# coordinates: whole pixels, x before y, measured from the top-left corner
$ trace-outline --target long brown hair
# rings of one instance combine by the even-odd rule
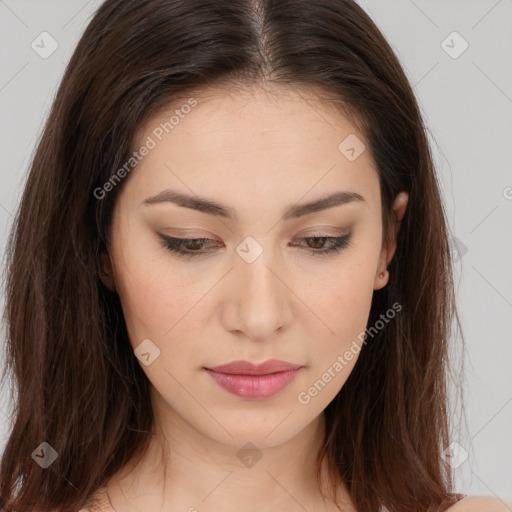
[[[6,301],[6,373],[12,375],[15,407],[0,470],[0,492],[5,510],[79,510],[88,496],[128,462],[144,454],[154,422],[149,393],[150,384],[131,348],[119,299],[99,278],[101,252],[108,250],[112,209],[122,183],[99,201],[94,193],[131,157],[136,129],[172,100],[218,83],[234,89],[263,82],[291,88],[310,87],[320,90],[362,130],[379,171],[385,241],[393,228],[392,203],[399,192],[407,191],[410,201],[399,233],[388,285],[374,293],[368,325],[372,325],[396,302],[402,306],[401,312],[365,345],[347,382],[325,410],[326,436],[321,458],[326,455],[332,475],[344,479],[358,512],[374,512],[382,504],[392,511],[442,511],[453,503],[451,470],[441,453],[449,444],[447,393],[448,345],[453,317],[460,324],[455,306],[447,225],[423,120],[413,91],[395,54],[372,20],[353,0],[107,0],[101,5],[82,36],[66,70],[33,159],[7,248]],[[46,469],[35,463],[34,452],[51,458],[52,453],[46,442],[58,456]]]

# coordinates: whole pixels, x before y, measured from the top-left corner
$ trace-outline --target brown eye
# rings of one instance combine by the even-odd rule
[[[327,240],[327,238],[313,237],[309,238],[304,239],[306,240],[313,241],[313,247],[311,248],[318,249],[322,249],[325,243],[325,240]]]
[[[170,237],[160,234],[163,246],[170,251],[177,253],[186,257],[192,257],[198,255],[206,254],[207,251],[200,250],[206,242],[214,242],[213,240],[206,238],[192,238],[186,239]]]
[[[190,238],[186,239],[170,237],[162,234],[159,234],[162,239],[162,245],[170,251],[185,257],[192,257],[206,254],[211,251],[201,250],[207,242],[211,242],[216,245],[214,240],[207,238]],[[350,245],[352,234],[338,237],[304,237],[299,240],[306,241],[306,250],[315,255],[335,254]],[[330,245],[325,249],[327,241]]]
[[[313,254],[322,255],[338,253],[341,250],[347,247],[350,243],[352,235],[350,234],[345,236],[335,237],[307,237],[300,239],[306,242],[308,247],[308,251]],[[330,242],[330,247],[324,249],[326,241]]]

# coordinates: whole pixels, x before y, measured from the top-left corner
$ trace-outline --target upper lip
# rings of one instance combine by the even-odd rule
[[[206,369],[221,373],[239,375],[262,375],[299,369],[302,365],[275,359],[271,359],[259,364],[243,360],[229,362],[229,363],[213,367],[207,368]]]

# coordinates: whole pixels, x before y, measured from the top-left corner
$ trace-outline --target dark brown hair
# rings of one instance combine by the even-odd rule
[[[122,183],[99,201],[94,194],[131,156],[136,131],[155,113],[175,99],[218,84],[234,89],[263,83],[298,90],[309,88],[321,91],[362,130],[379,172],[385,241],[394,227],[391,214],[393,200],[401,190],[409,194],[409,205],[402,221],[387,287],[374,292],[369,321],[370,326],[397,301],[403,309],[365,346],[348,380],[326,410],[326,436],[324,450],[332,474],[344,479],[358,512],[374,512],[381,504],[393,511],[442,511],[453,503],[451,471],[441,454],[449,443],[447,396],[448,344],[453,317],[460,324],[455,306],[446,220],[422,116],[408,80],[389,44],[367,14],[352,0],[107,0],[101,5],[82,36],[66,70],[33,159],[7,248],[6,313],[7,371],[12,374],[15,403],[10,435],[0,465],[0,491],[6,511],[79,510],[88,496],[124,465],[145,453],[154,423],[149,394],[150,384],[131,348],[118,295],[106,288],[99,277],[101,252],[109,249],[111,213]],[[59,454],[46,470],[34,462],[31,454],[45,441]]]

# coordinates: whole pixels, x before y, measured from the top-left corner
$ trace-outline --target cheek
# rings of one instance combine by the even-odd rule
[[[310,356],[311,367],[303,389],[297,398],[300,404],[309,404],[317,411],[321,411],[331,402],[347,380],[355,365],[360,353],[371,306],[373,291],[372,265],[356,264],[358,265],[346,265],[335,277],[331,275],[322,289],[316,288],[307,299],[312,310],[324,321],[328,328],[321,324],[316,317],[313,321],[318,329],[313,329],[313,323],[309,327],[309,337],[315,340],[311,347]],[[317,325],[321,325],[321,335]]]
[[[329,276],[322,279],[322,285],[313,285],[316,281],[309,281],[308,294],[304,301],[316,315],[312,321],[317,325],[318,338],[312,360],[314,365],[313,372],[318,378],[336,362],[338,357],[348,353],[347,359],[342,362],[344,368],[336,379],[337,386],[341,386],[346,379],[355,364],[359,354],[368,320],[372,301],[375,268],[372,257],[367,254],[366,258],[360,254],[355,254],[350,259],[346,258],[339,267],[339,271],[329,272]],[[309,328],[310,332],[315,332],[311,323]]]
[[[201,324],[194,320],[194,306],[201,294],[192,287],[183,286],[174,272],[162,274],[163,270],[154,261],[152,266],[138,266],[124,276],[121,302],[131,346],[143,370],[155,388],[159,390],[172,390],[173,397],[168,397],[170,403],[176,400],[181,400],[185,403],[189,403],[186,393],[181,394],[180,387],[174,379],[182,380],[186,378],[183,374],[198,366],[198,359],[193,340],[199,338],[194,331]],[[148,357],[149,364],[145,365],[144,357]]]
[[[180,327],[182,323],[186,323],[186,316],[200,292],[191,281],[177,265],[173,268],[171,260],[155,240],[143,240],[137,239],[135,243],[123,246],[123,257],[117,271],[117,290],[121,301],[123,312],[131,342],[134,348],[145,338],[154,339],[156,344],[160,345],[173,334],[174,326]]]
[[[335,331],[340,337],[352,333],[355,328],[364,330],[368,317],[373,295],[374,274],[375,270],[371,261],[365,262],[360,261],[354,264],[346,262],[336,271],[330,271],[327,276],[323,275],[322,279],[310,280],[306,289],[304,301],[324,322],[330,328],[329,332]]]

